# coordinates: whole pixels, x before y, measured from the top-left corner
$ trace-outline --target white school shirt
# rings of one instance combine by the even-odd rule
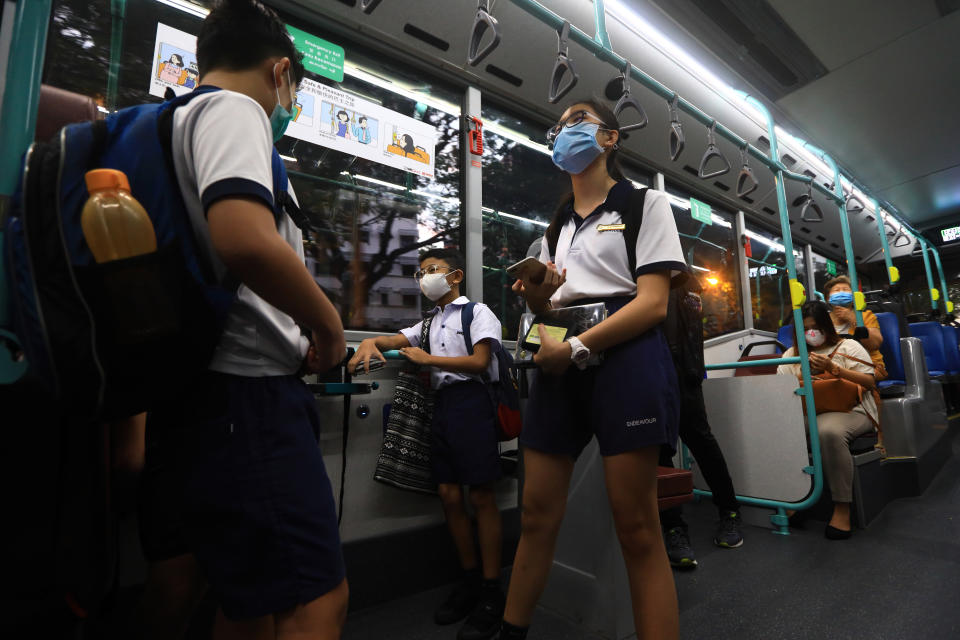
[[[257,198],[273,211],[272,133],[269,121],[262,107],[250,97],[233,91],[217,90],[197,97],[174,112],[172,137],[173,157],[178,181],[202,256],[209,260],[215,274],[221,278],[227,271],[213,249],[205,213],[213,203],[224,197],[240,196]],[[292,318],[266,302],[242,284],[236,299],[228,314],[222,336],[209,366],[211,370],[241,376],[256,377],[294,374],[300,369],[309,344]],[[284,214],[277,230],[303,261],[302,234],[289,217]],[[288,184],[289,194],[295,198],[292,187]]]
[[[442,357],[469,356],[463,334],[460,314],[463,306],[470,302],[467,297],[461,295],[442,309],[438,306],[430,313],[434,314],[430,329],[429,337],[431,354]],[[501,343],[502,331],[501,324],[494,313],[484,303],[476,303],[474,310],[474,317],[470,326],[471,338],[474,345],[486,338]],[[434,390],[459,382],[481,379],[479,375],[449,372],[431,366],[431,385]],[[420,347],[420,337],[423,321],[411,327],[403,329],[399,332],[406,337],[412,347]],[[495,359],[492,356],[487,371],[491,381],[498,381],[499,377]]]
[[[642,220],[635,249],[636,267],[634,274],[629,274],[629,262],[621,229],[602,230],[605,226],[622,224],[621,209],[627,206],[633,186],[629,181],[621,181],[612,187],[606,200],[585,218],[580,218],[570,207],[569,216],[559,234],[554,261],[559,271],[567,270],[566,281],[551,297],[552,306],[559,307],[570,305],[581,299],[636,296],[636,278],[643,274],[669,270],[671,278],[687,271],[684,255],[667,195],[663,192],[649,189],[645,197]],[[547,240],[545,236],[541,244],[540,261],[546,263],[550,258]]]
[[[873,367],[842,356],[847,355],[871,364],[871,357],[864,347],[854,339],[845,339],[838,345],[825,345],[815,349],[808,346],[808,353],[814,353],[824,356],[828,356],[837,348],[837,353],[831,359],[843,368],[862,373],[874,375],[875,371]],[[862,403],[852,409],[871,418],[879,423],[877,407],[872,392],[864,391]],[[778,366],[777,373],[783,375],[801,376],[801,369],[800,364],[783,364]],[[796,357],[797,351],[795,347],[790,347],[781,357]]]

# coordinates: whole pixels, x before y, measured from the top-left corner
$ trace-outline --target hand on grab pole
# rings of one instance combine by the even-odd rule
[[[370,372],[370,359],[376,359],[385,362],[385,358],[377,347],[373,338],[369,338],[362,341],[354,355],[348,363],[348,369],[352,375],[356,370],[358,364],[363,363],[363,372]]]

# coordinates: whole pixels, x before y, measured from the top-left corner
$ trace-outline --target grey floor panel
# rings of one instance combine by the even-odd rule
[[[827,541],[823,536],[824,523],[811,521],[788,537],[771,534],[769,529],[746,526],[744,546],[735,550],[721,549],[712,545],[715,512],[709,501],[685,507],[691,538],[701,566],[694,571],[675,573],[680,605],[681,637],[685,640],[857,639],[886,640],[955,640],[960,638],[960,525],[960,438],[954,438],[952,457],[922,497],[895,500],[866,530],[858,530],[849,541]],[[431,612],[447,591],[439,589],[350,615],[343,640],[426,640],[455,638],[457,627],[435,627]],[[537,610],[529,640],[596,640],[600,636],[584,635],[575,625],[549,612]]]

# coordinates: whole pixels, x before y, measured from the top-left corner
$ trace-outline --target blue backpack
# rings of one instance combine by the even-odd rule
[[[171,154],[173,116],[175,109],[216,88],[206,87],[159,104],[144,104],[120,110],[99,121],[68,125],[50,142],[33,144],[24,157],[22,181],[15,196],[5,230],[7,266],[14,328],[29,364],[28,378],[42,386],[67,417],[83,419],[109,419],[136,414],[151,407],[152,402],[206,369],[220,336],[226,316],[236,296],[237,283],[218,281],[208,258],[199,250],[178,184]],[[96,264],[81,229],[81,211],[88,197],[84,175],[93,168],[119,169],[127,175],[133,196],[143,205],[153,223],[158,247],[155,253]],[[293,209],[284,164],[274,149],[274,214],[278,221],[283,212]],[[299,226],[303,216],[290,214]]]
[[[519,387],[513,372],[513,358],[498,340],[493,347],[491,355],[497,363],[499,378],[498,382],[492,382],[486,372],[481,377],[490,395],[496,414],[499,440],[504,441],[511,440],[519,436],[522,428],[522,415],[520,409]],[[469,302],[461,308],[461,324],[465,343],[469,356],[475,352],[470,330],[474,315],[476,302]]]

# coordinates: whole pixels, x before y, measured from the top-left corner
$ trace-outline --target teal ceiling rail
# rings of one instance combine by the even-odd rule
[[[864,295],[860,292],[855,263],[855,255],[852,242],[846,205],[846,198],[844,194],[838,165],[831,156],[821,149],[805,141],[801,141],[804,147],[820,157],[830,168],[833,172],[833,180],[834,192],[840,200],[838,204],[840,222],[847,264],[847,272],[855,298],[854,310],[857,326],[863,326],[862,311],[865,307]]]
[[[9,331],[9,296],[5,266],[3,230],[5,226],[10,199],[16,189],[21,173],[21,158],[34,138],[40,85],[52,0],[21,0],[16,6],[7,64],[3,101],[0,107],[0,339],[0,384],[9,384],[21,378],[27,368],[27,362],[18,354],[21,345],[15,335]]]
[[[606,28],[604,0],[593,0],[595,14],[596,30],[594,41],[601,46],[608,50],[612,48]]]

